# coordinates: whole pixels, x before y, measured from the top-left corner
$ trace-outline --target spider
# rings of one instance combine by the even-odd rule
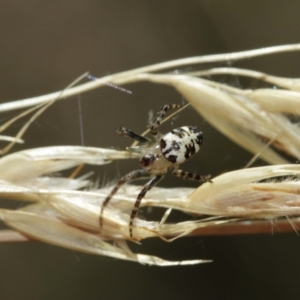
[[[133,222],[139,208],[141,201],[149,190],[157,184],[166,174],[169,168],[172,170],[172,174],[181,178],[205,182],[210,181],[211,175],[202,175],[186,172],[178,169],[179,165],[194,156],[200,149],[203,139],[203,134],[196,127],[188,126],[184,126],[173,130],[165,135],[161,135],[158,131],[158,128],[167,111],[171,109],[177,109],[182,106],[175,104],[164,105],[159,113],[157,118],[150,128],[150,131],[156,141],[154,141],[137,134],[130,130],[124,127],[120,127],[117,131],[118,134],[132,139],[143,145],[132,148],[127,148],[127,150],[136,151],[140,153],[141,157],[139,162],[142,169],[132,171],[120,179],[102,204],[100,212],[99,223],[101,231],[103,224],[103,212],[106,206],[122,185],[133,180],[143,178],[151,178],[144,186],[138,195],[130,216],[129,229],[130,238],[133,238]]]

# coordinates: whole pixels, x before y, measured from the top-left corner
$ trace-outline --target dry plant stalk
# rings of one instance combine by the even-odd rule
[[[22,142],[22,137],[29,125],[49,106],[59,100],[102,86],[108,82],[118,85],[146,80],[157,83],[171,85],[188,100],[197,111],[211,124],[236,143],[268,162],[271,166],[244,169],[226,173],[214,178],[212,183],[205,183],[197,189],[177,188],[166,189],[157,187],[150,191],[142,202],[141,206],[158,206],[168,208],[161,222],[148,221],[136,218],[134,231],[136,239],[140,240],[151,237],[158,237],[167,241],[194,233],[201,234],[213,234],[225,228],[234,233],[246,224],[258,231],[255,225],[271,221],[283,224],[297,224],[300,213],[299,183],[300,165],[291,163],[279,153],[283,151],[298,160],[300,156],[300,137],[299,126],[288,118],[287,114],[300,115],[300,79],[281,78],[251,70],[232,68],[217,68],[191,73],[177,72],[163,74],[163,70],[210,62],[238,60],[263,55],[270,55],[275,53],[300,50],[300,44],[273,47],[235,53],[188,58],[164,63],[108,76],[94,81],[75,86],[77,81],[62,91],[34,98],[0,104],[0,112],[23,108],[24,112],[0,127],[1,132],[5,131],[14,121],[29,114],[34,113],[27,123],[15,137],[0,136],[1,140],[11,142],[2,151],[3,155],[17,142]],[[133,253],[127,246],[129,213],[140,189],[136,186],[128,185],[119,192],[104,212],[104,229],[99,233],[99,211],[102,203],[110,189],[106,188],[95,190],[89,189],[91,183],[87,176],[76,178],[52,177],[53,173],[85,164],[102,165],[118,159],[135,158],[136,154],[125,151],[86,147],[59,146],[25,150],[3,156],[0,160],[0,193],[2,198],[20,201],[28,201],[28,205],[17,210],[0,209],[0,219],[16,231],[0,231],[0,241],[18,241],[32,238],[75,250],[160,266],[203,263],[209,260],[178,261],[172,262],[153,256]],[[223,74],[255,78],[275,85],[277,89],[268,88],[251,90],[244,90],[228,86],[202,77]],[[203,219],[171,224],[166,222],[172,208],[190,213],[208,216]]]

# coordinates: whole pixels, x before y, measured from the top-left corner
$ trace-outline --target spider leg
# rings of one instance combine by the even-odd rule
[[[130,138],[137,141],[142,144],[150,142],[148,141],[150,140],[146,138],[137,134],[130,130],[124,127],[121,127],[117,129],[116,133],[123,136]]]
[[[165,115],[168,110],[173,109],[179,108],[182,106],[178,104],[170,104],[168,105],[164,105],[161,110],[159,114],[159,115],[156,120],[152,125],[150,129],[151,132],[154,136],[158,134],[158,130],[157,130],[161,122]]]
[[[99,218],[100,231],[102,229],[103,225],[103,212],[105,208],[108,204],[112,197],[114,196],[121,186],[125,184],[126,182],[131,181],[135,179],[139,179],[145,177],[149,177],[149,172],[141,169],[142,170],[136,170],[129,173],[121,178],[113,189],[103,202],[101,208]]]
[[[155,175],[143,188],[141,192],[139,193],[130,216],[129,229],[130,236],[132,239],[133,235],[132,233],[133,229],[133,222],[140,205],[141,201],[144,197],[147,192],[153,187],[163,178],[165,174],[158,174],[160,175]]]
[[[211,175],[201,175],[194,173],[186,172],[182,170],[173,170],[172,173],[173,175],[181,178],[184,179],[199,181],[206,182],[210,182],[212,183],[211,179],[210,181]]]

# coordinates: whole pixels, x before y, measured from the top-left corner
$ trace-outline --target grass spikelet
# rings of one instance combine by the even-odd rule
[[[141,205],[166,208],[166,213],[161,222],[143,220],[138,217],[135,221],[135,238],[140,241],[146,238],[157,237],[167,241],[193,234],[227,234],[264,232],[263,226],[271,221],[291,230],[299,223],[300,207],[299,193],[300,189],[300,164],[290,164],[286,154],[294,161],[300,158],[300,133],[298,124],[293,121],[300,116],[300,79],[284,78],[278,77],[252,70],[233,68],[215,68],[199,72],[187,73],[182,72],[170,73],[167,70],[209,62],[230,61],[258,56],[300,50],[300,44],[272,47],[235,53],[189,58],[168,62],[107,76],[94,81],[78,85],[78,80],[62,91],[34,98],[0,104],[0,113],[17,109],[24,109],[22,113],[0,127],[2,133],[15,121],[33,114],[20,132],[15,137],[1,136],[0,140],[10,142],[2,151],[4,155],[16,142],[23,143],[22,138],[27,128],[45,109],[59,100],[103,86],[108,82],[118,85],[143,81],[148,81],[172,86],[213,126],[233,141],[267,162],[269,166],[237,170],[223,174],[212,179],[213,183],[206,183],[195,190],[186,188],[173,188],[167,189],[156,187],[147,194]],[[139,157],[134,153],[109,149],[74,146],[58,146],[23,150],[3,156],[0,160],[0,197],[29,204],[16,210],[0,209],[0,219],[14,230],[0,232],[0,242],[25,241],[33,239],[80,251],[159,266],[192,264],[210,262],[207,260],[167,261],[157,257],[133,252],[127,247],[129,212],[141,187],[128,185],[118,193],[103,214],[104,226],[102,231],[99,230],[99,214],[101,205],[108,192],[108,188],[92,189],[88,187],[95,186],[87,176],[76,177],[76,171],[71,178],[52,174],[87,164],[101,166],[115,160]],[[277,89],[268,88],[260,89],[243,89],[229,86],[207,78],[218,74],[223,74],[253,78],[275,85]],[[173,223],[167,222],[168,214],[174,209],[201,216],[201,218],[183,222]],[[287,114],[292,114],[294,118],[289,118]]]

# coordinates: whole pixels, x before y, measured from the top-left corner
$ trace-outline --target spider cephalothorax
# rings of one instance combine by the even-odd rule
[[[141,153],[140,164],[142,169],[133,171],[121,178],[111,192],[103,202],[100,213],[100,226],[102,229],[103,223],[102,217],[104,208],[122,185],[127,182],[142,177],[151,177],[150,181],[146,184],[138,196],[130,216],[129,229],[130,237],[133,237],[132,233],[133,221],[138,210],[141,201],[147,192],[162,179],[170,168],[173,175],[186,179],[190,179],[204,182],[210,180],[210,175],[205,176],[178,170],[178,166],[196,154],[200,149],[203,139],[203,134],[196,127],[188,126],[184,126],[173,130],[163,136],[157,137],[158,133],[157,129],[163,117],[169,109],[179,108],[182,106],[175,104],[163,106],[161,111],[157,119],[152,125],[150,129],[152,135],[156,137],[156,141],[153,142],[148,139],[137,134],[123,127],[118,129],[117,133],[131,138],[142,144],[140,148],[133,149]]]

